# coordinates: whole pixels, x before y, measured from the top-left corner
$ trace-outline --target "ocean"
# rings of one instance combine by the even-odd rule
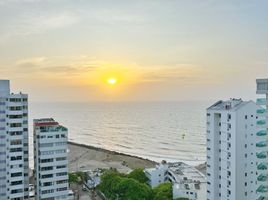
[[[34,118],[51,117],[69,129],[69,140],[74,142],[102,148],[128,154],[150,159],[159,162],[163,160],[170,161],[182,161],[191,165],[197,165],[205,162],[206,156],[206,109],[210,104],[207,102],[101,102],[79,103],[52,103],[30,102],[29,107],[29,118],[30,142],[32,142],[32,122]],[[33,166],[32,149],[32,144],[30,145],[31,153],[30,165]]]

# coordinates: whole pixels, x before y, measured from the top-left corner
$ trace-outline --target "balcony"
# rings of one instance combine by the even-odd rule
[[[268,200],[268,198],[266,197],[261,196],[256,200]]]
[[[268,158],[267,157],[267,152],[259,152],[261,153],[256,153],[257,158],[262,159]]]
[[[268,175],[260,174],[257,179],[258,181],[263,182],[264,182],[268,180]]]
[[[257,104],[260,105],[266,105],[267,103],[267,102],[266,98],[258,98],[257,100]]]
[[[260,163],[257,167],[258,170],[267,170],[268,169],[267,164],[268,163]]]
[[[264,114],[266,111],[266,109],[262,108],[258,109],[257,110],[257,114]]]
[[[258,120],[257,123],[257,125],[265,125],[266,124],[266,120]]]
[[[256,147],[266,147],[267,145],[267,141],[263,141],[256,143]]]
[[[267,131],[266,130],[262,130],[256,133],[258,134],[255,135],[260,136],[266,136],[267,135]]]
[[[56,130],[67,131],[69,130],[65,127],[61,126],[60,126],[56,128],[58,129]]]
[[[257,190],[257,192],[262,193],[267,193],[268,191],[268,186],[265,186],[261,185]]]

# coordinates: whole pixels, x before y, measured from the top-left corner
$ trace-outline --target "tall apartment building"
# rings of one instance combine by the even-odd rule
[[[67,147],[68,133],[67,128],[62,126],[57,122],[53,119],[49,118],[39,119],[34,120],[34,156],[35,178],[35,184],[36,200],[51,200],[68,199],[68,170]]]
[[[256,146],[258,147],[256,157],[257,155],[257,162],[258,178],[257,176],[258,186],[257,191],[256,191],[258,195],[258,200],[267,200],[268,198],[268,159],[267,161],[268,153],[268,141],[267,137],[268,129],[268,114],[267,110],[268,106],[268,79],[257,79],[257,94],[261,95],[263,97],[257,99],[257,103],[260,107],[257,110],[257,115],[258,119],[257,122],[257,134],[256,132],[257,137]]]
[[[22,93],[16,94],[10,93],[10,82],[7,80],[0,80],[0,200],[19,200],[28,199],[29,178],[28,143],[28,96]]]
[[[256,200],[257,198],[256,194],[257,184],[256,149],[259,147],[256,147],[256,111],[258,107],[253,101],[249,101],[245,102],[240,99],[231,99],[227,101],[219,101],[207,109],[207,200]]]

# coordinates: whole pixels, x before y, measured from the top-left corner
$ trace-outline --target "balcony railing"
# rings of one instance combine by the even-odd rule
[[[267,200],[267,197],[261,196],[256,200]]]
[[[266,130],[262,130],[256,133],[258,134],[255,135],[260,136],[266,136],[267,135],[267,131]]]
[[[263,141],[256,143],[256,147],[266,147],[267,145],[267,141]]]
[[[257,125],[265,125],[266,123],[266,121],[264,120],[258,120],[257,123]]]
[[[257,104],[260,105],[266,105],[268,102],[266,98],[258,98],[257,100]]]
[[[260,163],[257,167],[258,170],[267,170],[268,169],[267,164],[268,163]]]
[[[256,147],[266,147],[267,145],[267,141],[263,141],[256,143]]]
[[[262,108],[258,109],[257,110],[257,114],[264,114],[266,111],[266,109]]]
[[[265,186],[261,185],[257,190],[257,192],[263,193],[267,193],[268,191],[268,186]]]
[[[260,174],[257,178],[257,180],[263,182],[268,180],[268,175]]]
[[[265,159],[267,156],[267,152],[259,152],[261,153],[256,153],[257,158],[261,159]]]

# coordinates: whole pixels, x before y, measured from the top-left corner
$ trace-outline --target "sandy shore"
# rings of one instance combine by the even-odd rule
[[[68,142],[69,154],[69,172],[78,171],[93,170],[99,168],[107,169],[111,168],[115,168],[121,172],[126,173],[134,169],[138,168],[155,167],[156,162],[138,157],[112,151],[107,150],[86,145],[76,144],[78,143]]]

